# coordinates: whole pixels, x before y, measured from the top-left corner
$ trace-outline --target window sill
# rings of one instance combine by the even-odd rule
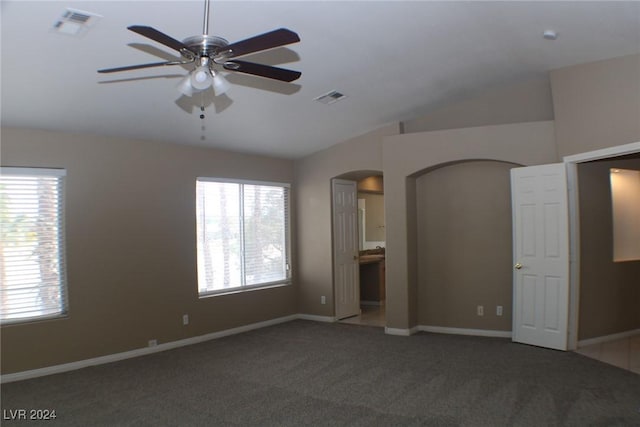
[[[62,313],[53,315],[34,318],[18,318],[9,320],[5,320],[0,323],[1,327],[21,326],[39,323],[43,322],[47,322],[60,320],[64,320],[68,318],[68,313]]]
[[[290,280],[286,280],[288,281],[273,283],[256,285],[252,286],[240,287],[233,288],[216,291],[212,291],[204,293],[199,293],[199,299],[203,299],[213,297],[236,294],[254,291],[270,289],[289,286],[292,284]]]

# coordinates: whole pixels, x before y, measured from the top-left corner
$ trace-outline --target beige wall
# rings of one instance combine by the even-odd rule
[[[331,187],[331,179],[337,177],[346,177],[356,181],[370,175],[379,174],[382,170],[382,138],[399,133],[399,125],[390,125],[308,156],[295,162],[297,194],[298,241],[298,253],[299,307],[301,313],[330,317],[334,317],[332,268]],[[326,296],[327,305],[320,304],[321,296]]]
[[[623,332],[640,328],[640,261],[613,262],[612,204],[609,174],[612,167],[640,170],[640,159],[611,159],[613,160],[583,163],[578,165],[579,188],[581,280],[580,293],[580,311],[578,336],[581,340]]]
[[[417,275],[419,306],[418,320],[420,325],[476,329],[510,331],[512,327],[512,247],[510,169],[519,165],[490,161],[474,161],[454,164],[433,170],[416,179],[417,219]],[[477,316],[477,305],[484,306],[484,317]],[[496,306],[503,306],[503,316],[496,316]]]
[[[470,127],[553,120],[554,114],[549,78],[547,77],[533,79],[492,88],[483,91],[471,98],[440,107],[418,117],[404,122],[404,133],[411,133]]]
[[[293,182],[293,163],[289,161],[186,146],[21,129],[2,128],[2,166],[25,166],[66,168],[66,221],[69,312],[67,318],[2,327],[2,374],[70,362],[145,347],[151,338],[163,343],[297,313],[295,286],[291,286],[199,299],[197,292],[195,228],[195,180],[197,175],[288,182]],[[190,314],[190,325],[182,326],[182,314]]]
[[[614,59],[557,70],[550,73],[552,94],[547,79],[536,79],[486,91],[473,98],[439,108],[402,124],[404,134],[393,133],[385,138],[380,153],[380,134],[374,134],[332,147],[296,162],[296,175],[300,194],[304,194],[298,204],[301,214],[299,218],[301,293],[301,313],[332,315],[333,307],[319,305],[320,295],[332,293],[330,226],[330,178],[352,171],[368,169],[384,171],[387,256],[387,326],[395,328],[409,328],[424,320],[418,317],[417,252],[416,178],[426,169],[461,160],[488,159],[528,165],[559,162],[562,156],[640,140],[638,129],[638,56]]]
[[[552,163],[557,161],[553,122],[526,123],[397,135],[384,138],[383,151],[386,227],[386,305],[387,327],[401,329],[412,328],[418,324],[417,302],[418,298],[416,254],[418,244],[417,236],[416,177],[430,169],[454,162],[469,160],[492,160],[527,165]]]
[[[640,55],[633,55],[555,70],[550,73],[551,79],[556,125],[556,137],[560,156],[582,153],[598,149],[640,141]]]
[[[411,328],[430,315],[418,311],[417,216],[416,179],[427,170],[453,161],[486,159],[529,165],[557,162],[561,156],[640,140],[639,55],[556,70],[550,73],[554,107],[549,106],[549,85],[542,79],[495,89],[404,123],[405,135],[400,135],[400,124],[391,125],[298,160],[293,167],[289,161],[184,146],[16,129],[2,129],[2,165],[64,167],[68,170],[67,214],[70,314],[66,319],[2,328],[2,373],[7,373],[143,347],[151,338],[166,342],[294,313],[333,316],[330,178],[344,176],[356,179],[384,171],[387,248],[387,325],[394,328]],[[290,182],[294,180],[292,209],[297,210],[297,235],[293,242],[295,286],[198,300],[196,290],[193,183],[197,175],[207,175]],[[183,328],[180,316],[189,312],[192,324]],[[327,296],[327,305],[320,305],[320,295]],[[494,327],[486,324],[468,327]]]

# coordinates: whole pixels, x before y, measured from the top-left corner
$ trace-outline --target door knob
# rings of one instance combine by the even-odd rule
[[[514,268],[518,270],[522,268],[523,267],[522,264],[518,263],[516,263],[514,267]]]

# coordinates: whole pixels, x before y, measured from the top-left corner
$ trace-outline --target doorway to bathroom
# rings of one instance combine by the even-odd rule
[[[357,254],[354,258],[358,285],[358,304],[357,313],[352,313],[347,316],[337,316],[341,322],[345,323],[384,327],[386,325],[385,312],[385,245],[384,194],[383,178],[381,174],[370,174],[353,180],[357,201],[357,241],[358,249]],[[342,237],[334,235],[334,254],[340,253],[340,241],[344,241]],[[340,298],[341,291],[340,287],[343,280],[337,276],[334,280],[336,288],[336,297]],[[334,213],[334,232],[349,229],[339,226],[341,221]],[[342,197],[334,193],[334,206],[340,206],[336,198]],[[336,301],[337,308],[341,301]],[[338,247],[335,246],[338,241]]]

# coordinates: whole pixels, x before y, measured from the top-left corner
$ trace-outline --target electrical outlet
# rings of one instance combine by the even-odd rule
[[[484,314],[484,309],[482,305],[478,305],[480,306],[477,306],[477,315],[479,316],[483,316]]]
[[[182,321],[183,325],[188,325],[189,323],[189,316],[188,314],[184,314],[182,318]]]
[[[498,305],[497,307],[496,305],[496,315],[498,316],[502,316],[503,314],[503,306]]]
[[[322,305],[326,304],[326,296],[321,296],[320,300],[321,304],[324,304]]]
[[[148,341],[148,345],[149,347],[153,347],[158,345],[157,339],[153,339]]]

